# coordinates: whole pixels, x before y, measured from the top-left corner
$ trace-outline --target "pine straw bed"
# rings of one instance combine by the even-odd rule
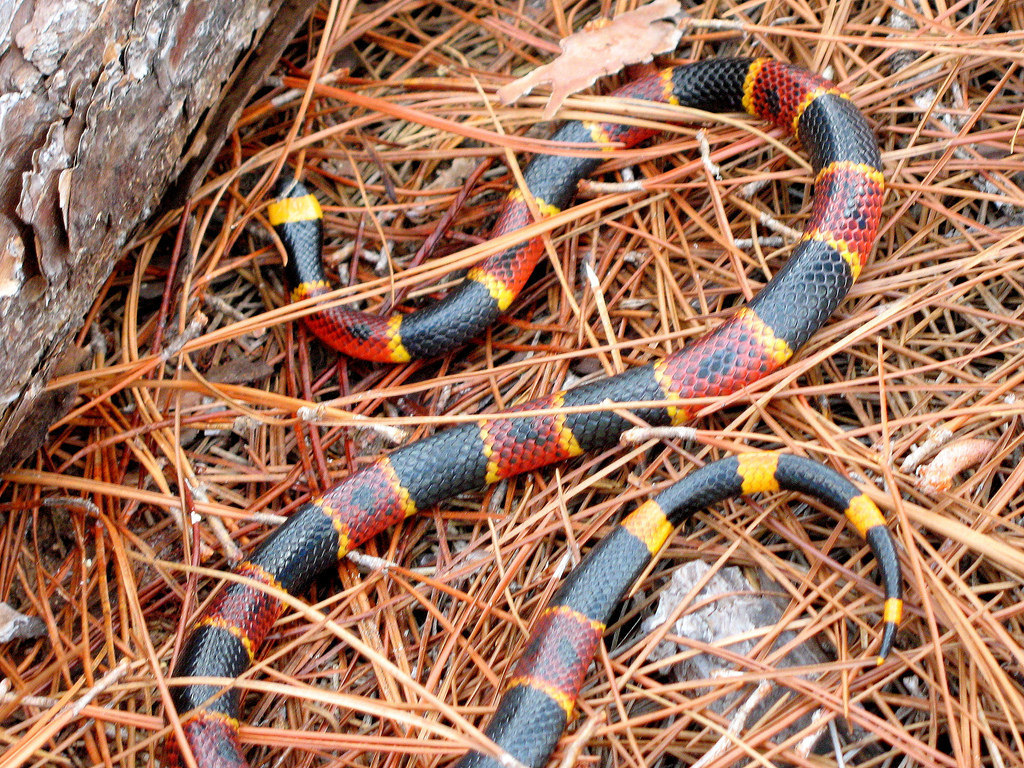
[[[246,690],[244,739],[255,765],[437,765],[450,763],[470,744],[461,717],[481,726],[535,616],[571,564],[634,503],[695,465],[747,447],[783,448],[828,462],[861,484],[884,509],[904,550],[908,603],[896,654],[874,667],[881,602],[869,552],[839,517],[788,495],[738,501],[698,516],[678,532],[619,616],[589,677],[576,719],[555,755],[590,765],[691,765],[716,744],[738,715],[713,703],[766,678],[789,692],[766,713],[740,726],[706,765],[1024,766],[1021,484],[1024,297],[1023,6],[1004,2],[959,3],[898,15],[899,1],[732,3],[689,7],[690,18],[731,23],[688,26],[678,55],[769,54],[829,74],[850,92],[877,129],[891,186],[875,257],[832,320],[782,373],[731,399],[705,403],[694,441],[652,439],[519,478],[413,518],[363,548],[392,567],[342,565],[280,621]],[[811,178],[793,143],[744,120],[708,122],[708,141],[724,178],[712,179],[698,160],[695,126],[668,127],[658,143],[609,156],[603,181],[644,180],[584,197],[549,235],[550,254],[506,318],[480,342],[435,361],[388,368],[341,360],[310,339],[282,300],[279,255],[254,191],[288,147],[326,206],[330,265],[344,280],[336,298],[375,307],[430,297],[493,246],[481,243],[529,137],[547,137],[539,96],[507,109],[485,94],[557,53],[557,38],[607,8],[586,2],[544,10],[517,2],[459,4],[397,1],[322,10],[289,49],[278,80],[247,109],[210,179],[185,212],[166,218],[131,246],[80,334],[94,363],[77,381],[80,396],[41,452],[8,477],[4,493],[0,582],[3,600],[45,623],[45,637],[2,646],[1,765],[146,765],[168,731],[162,708],[167,670],[188,624],[230,558],[255,547],[281,515],[385,449],[473,415],[650,360],[706,331],[785,262],[793,241],[777,244],[761,213],[799,230],[807,216]],[[648,660],[653,641],[638,626],[672,571],[693,560],[741,568],[748,581],[784,595],[782,620],[756,635],[757,649],[743,658],[684,639],[668,661]],[[940,429],[993,441],[979,464],[944,491],[923,492],[903,462]],[[783,626],[817,642],[826,661],[794,671],[771,644]],[[676,682],[670,664],[704,651],[740,675]],[[617,113],[615,102],[582,95],[563,106],[562,117]],[[420,265],[412,257],[448,210],[455,219]],[[315,60],[323,83],[361,95],[359,107],[341,91],[306,89]],[[665,109],[632,107],[633,117],[663,121]],[[459,134],[460,125],[488,133],[486,144]],[[808,754],[800,740],[822,733],[817,754]],[[586,263],[601,277],[597,294],[584,276]],[[181,532],[183,509],[197,524]],[[384,275],[371,261],[384,252]]]

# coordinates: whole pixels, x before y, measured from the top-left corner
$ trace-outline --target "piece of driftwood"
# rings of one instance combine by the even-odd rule
[[[10,447],[0,459],[0,470],[35,449],[56,409],[51,401],[67,401],[68,393],[47,393],[44,389],[121,251],[142,222],[163,206],[180,202],[203,176],[246,99],[264,78],[313,6],[311,0],[153,0],[143,3],[126,0],[0,0],[0,448]]]

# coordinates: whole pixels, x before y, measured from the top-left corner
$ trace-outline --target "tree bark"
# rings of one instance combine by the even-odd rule
[[[0,469],[34,449],[33,438],[16,430],[25,423],[41,436],[49,422],[45,384],[69,350],[69,344],[122,249],[143,222],[164,205],[179,203],[201,180],[241,108],[313,7],[312,0],[103,0],[0,0],[0,446],[12,448],[0,460]]]

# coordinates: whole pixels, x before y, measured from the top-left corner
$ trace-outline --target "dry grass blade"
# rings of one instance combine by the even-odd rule
[[[704,461],[751,446],[788,449],[829,462],[864,487],[893,521],[908,578],[907,613],[894,656],[874,668],[881,600],[868,551],[840,517],[788,496],[743,500],[701,515],[677,534],[623,607],[587,680],[579,713],[553,759],[581,764],[741,766],[1024,766],[1024,398],[1024,5],[1012,2],[935,3],[915,0],[721,2],[689,5],[679,58],[765,53],[827,73],[850,92],[878,132],[890,186],[876,255],[834,318],[783,372],[725,401],[703,401],[693,444],[649,441],[525,476],[415,517],[364,547],[374,571],[347,562],[288,609],[256,669],[243,678],[246,746],[255,765],[443,766],[473,745],[536,615],[571,566],[637,501]],[[554,56],[560,37],[592,20],[603,3],[493,1],[352,3],[340,0],[318,14],[289,49],[279,77],[246,109],[228,147],[188,209],[158,222],[130,248],[80,338],[94,354],[91,369],[53,384],[77,383],[80,397],[38,454],[5,478],[0,525],[0,600],[45,623],[46,636],[0,646],[0,766],[150,765],[170,726],[163,713],[167,671],[185,629],[232,558],[250,551],[304,499],[390,447],[387,425],[407,429],[407,440],[603,373],[647,362],[705,332],[778,270],[792,248],[768,226],[799,231],[809,212],[811,177],[799,146],[737,116],[706,122],[706,166],[699,157],[697,125],[670,126],[672,107],[608,100],[609,81],[566,101],[559,115],[663,125],[663,139],[634,150],[609,152],[593,196],[528,230],[546,237],[549,256],[502,322],[476,344],[435,361],[386,369],[339,360],[309,339],[296,321],[313,307],[283,304],[278,248],[264,217],[265,185],[274,169],[298,164],[325,206],[328,253],[338,304],[414,306],[452,285],[452,275],[509,243],[481,239],[529,152],[556,150],[540,117],[544,94],[502,107],[495,90]],[[674,569],[693,559],[709,564],[711,575],[739,565],[754,591],[778,595],[782,619],[749,634],[750,654],[640,626]],[[918,447],[940,432],[990,447],[974,467],[951,476],[948,489],[924,493],[909,470]],[[678,679],[675,671],[696,658],[717,659],[731,674]],[[764,681],[785,693],[762,712],[736,704]],[[421,264],[415,252],[447,212],[453,223]],[[820,661],[787,667],[788,649],[817,643]],[[675,607],[681,617],[702,610],[702,598]],[[675,643],[666,654],[650,655],[662,638]]]

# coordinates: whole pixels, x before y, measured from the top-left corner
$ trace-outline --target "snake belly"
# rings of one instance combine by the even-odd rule
[[[444,430],[377,459],[301,507],[234,571],[242,579],[226,584],[192,627],[173,672],[174,677],[237,677],[245,672],[284,606],[268,589],[301,594],[315,577],[361,543],[408,516],[458,494],[527,471],[612,445],[633,422],[606,403],[656,403],[630,409],[633,417],[652,425],[680,424],[692,415],[681,399],[726,396],[781,368],[824,322],[847,293],[869,255],[878,230],[884,191],[880,154],[870,127],[850,99],[826,80],[797,67],[769,59],[721,58],[675,67],[637,81],[622,90],[629,96],[720,112],[747,111],[796,134],[810,158],[815,175],[815,191],[809,223],[791,258],[752,300],[707,335],[652,364],[535,400],[517,408]],[[243,768],[246,764],[238,737],[239,690],[215,685],[175,684],[171,694],[190,748],[201,768]],[[423,354],[437,354],[444,350],[429,344],[457,322],[445,314],[450,306],[493,316],[512,300],[536,259],[532,240],[480,265],[448,300],[410,315],[425,324]],[[310,296],[326,286],[322,271],[300,271],[319,258],[320,207],[307,191],[293,188],[269,214],[293,255],[295,298]],[[537,210],[566,206],[579,175],[591,171],[598,161],[540,155],[524,174]],[[331,346],[377,345],[380,359],[403,359],[414,339],[406,322],[361,316],[342,333],[353,340]],[[647,130],[610,124],[569,123],[555,135],[562,141],[635,143],[650,134]],[[531,221],[527,204],[512,194],[497,229]],[[348,310],[331,310],[310,317],[311,327],[342,327],[325,318]],[[886,612],[885,652],[900,616],[894,607]],[[171,738],[165,762],[171,766],[183,764],[176,740]],[[889,534],[879,522],[866,531],[870,541]],[[898,598],[887,578],[886,599]]]

